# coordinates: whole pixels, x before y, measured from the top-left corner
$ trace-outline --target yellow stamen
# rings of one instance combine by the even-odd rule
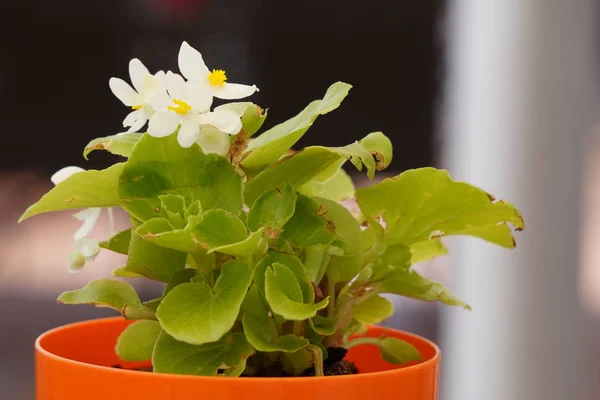
[[[138,110],[142,108],[144,106],[140,105],[134,105],[130,107],[133,109],[131,110]]]
[[[184,101],[182,100],[173,99],[173,104],[174,102],[175,106],[169,106],[166,108],[180,115],[185,115],[190,111],[191,111],[192,107]]]
[[[221,70],[213,69],[213,71],[209,73],[208,77],[209,81],[212,86],[223,86],[227,79],[226,74],[224,70]]]

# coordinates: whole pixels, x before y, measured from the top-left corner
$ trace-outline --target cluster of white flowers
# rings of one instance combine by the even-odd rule
[[[159,71],[152,75],[140,60],[132,59],[129,64],[129,75],[133,87],[120,78],[110,78],[109,85],[115,96],[125,105],[133,110],[123,119],[123,126],[129,128],[127,132],[138,132],[148,123],[148,134],[155,137],[165,137],[174,133],[179,128],[177,135],[178,143],[185,148],[191,147],[194,143],[198,143],[204,152],[226,155],[230,146],[230,136],[239,133],[242,127],[240,115],[228,109],[218,108],[210,110],[214,97],[229,100],[245,98],[258,91],[256,86],[228,83],[225,70],[209,70],[204,62],[201,53],[183,41],[179,53],[178,62],[181,75],[171,72]],[[94,228],[102,212],[102,208],[88,208],[73,215],[84,223],[74,234],[74,248],[69,257],[69,271],[75,272],[83,268],[86,262],[94,259],[101,249],[99,240],[88,236]],[[55,185],[84,169],[74,166],[68,166],[55,173],[50,179]],[[115,227],[112,209],[107,208],[111,235],[115,234]]]
[[[131,60],[129,67],[130,78],[133,86],[118,78],[111,78],[109,82],[110,88],[118,99],[133,110],[123,121],[123,125],[129,128],[129,132],[137,132],[149,121],[148,134],[155,137],[163,137],[173,134],[179,126],[177,140],[182,147],[187,148],[198,142],[204,152],[225,155],[229,149],[229,136],[239,133],[242,127],[240,115],[228,109],[220,109],[210,110],[214,97],[229,100],[248,97],[258,90],[256,86],[228,83],[225,71],[214,69],[210,71],[206,65],[201,54],[187,43],[183,42],[179,51],[178,62],[181,75],[169,71],[165,73],[160,71],[153,75],[138,59]]]

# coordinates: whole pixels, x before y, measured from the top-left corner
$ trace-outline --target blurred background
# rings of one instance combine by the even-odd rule
[[[379,129],[391,137],[395,151],[393,165],[377,179],[412,168],[430,165],[447,168],[455,178],[469,181],[515,204],[524,213],[527,229],[517,236],[517,251],[500,250],[475,239],[448,240],[451,255],[417,267],[430,278],[443,281],[475,308],[470,312],[396,298],[397,314],[385,323],[438,341],[444,354],[440,400],[532,400],[597,399],[600,395],[600,267],[600,208],[600,149],[598,141],[598,41],[596,1],[582,0],[572,5],[560,1],[426,0],[420,2],[331,0],[325,1],[225,0],[1,0],[0,5],[0,241],[0,399],[33,399],[33,341],[45,330],[68,322],[111,315],[109,311],[85,307],[57,306],[54,300],[61,291],[79,287],[92,278],[106,276],[125,262],[120,256],[103,252],[79,274],[69,275],[66,264],[77,222],[69,212],[43,215],[19,225],[15,222],[26,207],[51,188],[50,175],[64,165],[103,169],[115,156],[96,151],[87,162],[80,153],[91,139],[120,132],[125,110],[107,87],[111,76],[127,78],[128,60],[137,56],[152,70],[177,70],[177,52],[183,39],[201,51],[211,68],[224,68],[230,81],[257,85],[261,91],[250,100],[270,110],[265,128],[290,118],[324,93],[328,85],[340,79],[355,86],[339,110],[318,120],[300,144],[345,145]],[[144,298],[154,297],[161,289],[152,283],[134,282]],[[358,187],[367,183],[364,177],[349,169]],[[96,237],[107,237],[109,228],[100,222]],[[128,225],[124,215],[116,216],[122,230]]]

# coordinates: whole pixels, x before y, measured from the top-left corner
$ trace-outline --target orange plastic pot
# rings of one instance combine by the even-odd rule
[[[131,321],[126,321],[121,318],[109,318],[76,323],[51,330],[41,335],[36,342],[36,388],[38,400],[196,400],[202,399],[219,400],[298,400],[317,399],[338,400],[392,399],[415,400],[437,400],[438,375],[440,352],[436,345],[426,339],[399,331],[372,326],[367,335],[375,337],[385,334],[408,341],[417,347],[424,358],[423,362],[400,366],[390,364],[382,360],[376,347],[369,345],[353,347],[347,355],[348,359],[355,362],[360,374],[343,376],[283,378],[248,378],[202,377],[153,373],[110,368],[117,363],[127,368],[143,366],[144,363],[124,363],[115,355],[114,348],[117,337]]]

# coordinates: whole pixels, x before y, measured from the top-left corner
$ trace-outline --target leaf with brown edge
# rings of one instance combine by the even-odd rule
[[[364,215],[374,227],[378,227],[383,236],[383,244],[402,244],[407,246],[420,245],[421,242],[451,235],[467,235],[477,237],[498,245],[509,248],[515,247],[510,224],[517,230],[521,230],[524,226],[522,217],[518,210],[508,202],[500,201],[493,201],[488,193],[470,184],[454,181],[446,171],[433,168],[422,168],[406,171],[396,177],[384,180],[367,188],[362,188],[356,191],[357,201]],[[443,249],[439,246],[432,245],[430,250],[442,253]]]
[[[143,305],[133,287],[124,282],[103,278],[90,281],[87,285],[80,289],[64,292],[58,297],[57,302],[65,304],[91,304],[100,307],[105,307],[112,308],[119,312],[127,319],[156,319],[154,310]]]
[[[122,133],[119,134],[95,139],[88,143],[84,150],[83,155],[86,160],[88,159],[88,155],[93,151],[98,150],[104,150],[116,155],[119,155],[125,157],[129,157],[131,154],[135,145],[143,135],[142,133]]]

